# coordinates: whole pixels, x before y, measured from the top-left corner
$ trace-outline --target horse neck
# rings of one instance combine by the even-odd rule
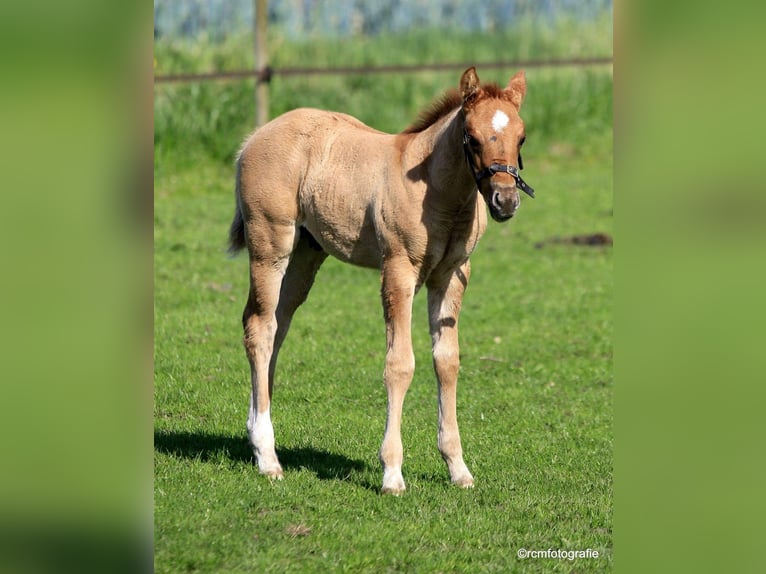
[[[467,165],[463,144],[464,123],[462,111],[458,108],[425,130],[418,136],[426,146],[427,153],[426,174],[428,185],[438,191],[440,202],[453,202],[456,208],[462,209],[474,195],[476,191],[476,185]]]

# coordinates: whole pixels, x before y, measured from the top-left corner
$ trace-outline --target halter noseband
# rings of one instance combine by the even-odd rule
[[[516,187],[534,199],[534,190],[520,177],[519,170],[523,169],[523,164],[520,152],[518,158],[519,169],[514,166],[494,163],[487,167],[481,170],[477,170],[469,145],[470,137],[464,128],[463,141],[463,146],[466,159],[473,174],[478,188],[481,179],[492,177],[496,173],[507,173],[513,176],[516,183]]]

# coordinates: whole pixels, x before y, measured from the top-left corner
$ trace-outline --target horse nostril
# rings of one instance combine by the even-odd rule
[[[498,191],[494,191],[492,195],[492,202],[494,206],[498,209],[502,209],[502,205],[500,199],[500,194]]]

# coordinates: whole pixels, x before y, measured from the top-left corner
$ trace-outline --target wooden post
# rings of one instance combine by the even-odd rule
[[[255,98],[256,110],[256,115],[255,119],[256,127],[260,127],[269,121],[269,78],[265,75],[268,68],[268,57],[267,42],[268,0],[255,0],[254,23],[255,34],[254,45],[255,65],[256,71],[259,75],[256,80]]]

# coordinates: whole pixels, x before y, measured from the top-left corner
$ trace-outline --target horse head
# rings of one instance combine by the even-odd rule
[[[465,71],[460,80],[460,91],[464,122],[463,146],[468,164],[473,173],[478,188],[489,207],[490,214],[495,221],[505,221],[513,217],[520,204],[519,189],[534,198],[534,191],[524,182],[519,173],[523,166],[520,152],[525,139],[525,127],[519,113],[526,91],[526,79],[523,71],[516,73],[504,89],[494,85],[481,86],[475,68],[471,67]]]

